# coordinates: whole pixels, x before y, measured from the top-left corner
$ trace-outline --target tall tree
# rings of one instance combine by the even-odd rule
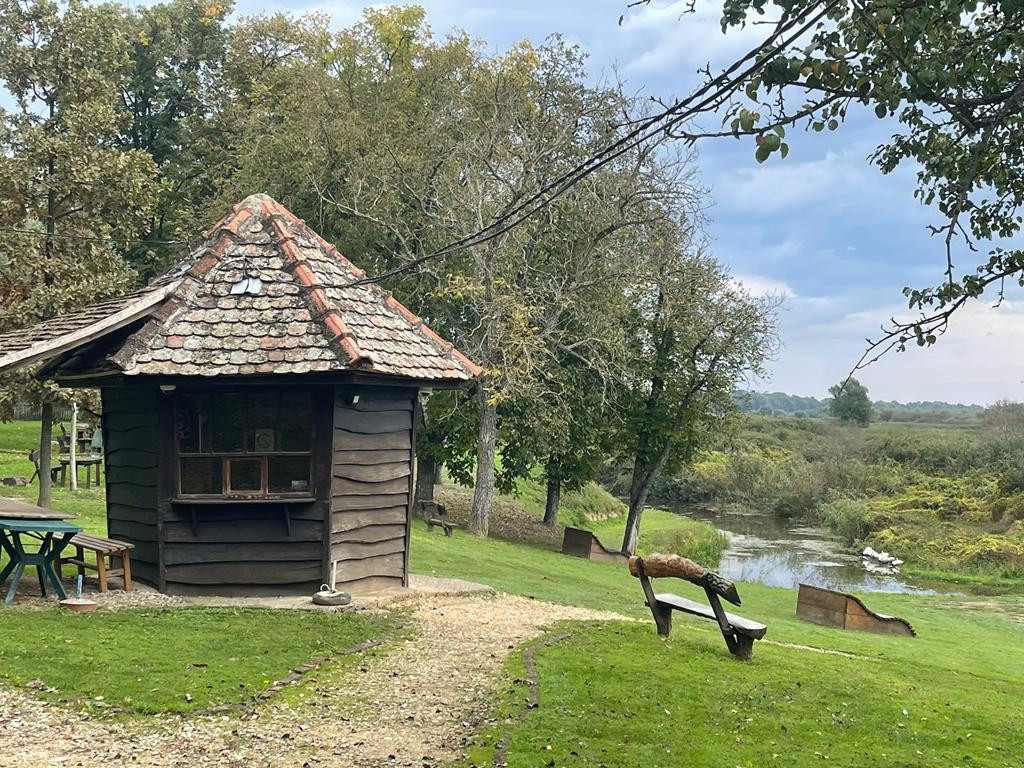
[[[851,422],[866,426],[870,422],[872,414],[872,404],[866,387],[856,379],[851,377],[847,381],[836,384],[829,388],[830,400],[828,406],[830,415],[846,422]]]
[[[633,464],[628,513],[622,548],[623,552],[634,553],[642,514],[653,480],[662,472],[680,466],[710,439],[709,435],[736,408],[731,395],[745,376],[762,372],[762,365],[775,349],[775,299],[752,297],[736,284],[724,267],[699,251],[698,244],[686,239],[693,232],[681,227],[673,231],[661,230],[659,238],[648,243],[654,257],[642,267],[632,293],[634,307],[628,324],[631,372],[622,390],[620,406],[626,417],[619,443],[622,452]]]
[[[129,64],[120,85],[121,108],[126,115],[115,141],[120,147],[148,152],[158,169],[159,193],[142,237],[145,242],[130,245],[125,257],[144,279],[159,271],[182,246],[181,241],[192,236],[204,222],[206,204],[216,187],[217,166],[207,163],[209,147],[218,145],[222,138],[215,135],[214,111],[222,79],[226,47],[227,28],[225,22],[233,3],[195,0],[172,0],[162,3],[134,8],[127,22]]]
[[[117,247],[139,236],[155,198],[154,163],[144,151],[124,151],[113,145],[123,120],[116,99],[128,68],[125,13],[118,5],[106,4],[91,6],[75,0],[63,5],[45,0],[0,0],[0,84],[12,96],[14,108],[0,110],[0,294],[4,299],[0,312],[0,329],[10,330],[126,290],[135,276],[125,264]],[[43,402],[45,414],[51,406],[45,390],[13,378],[7,385],[21,383],[23,396]],[[40,460],[49,463],[49,422],[44,418],[40,447]],[[48,463],[40,474],[40,504],[50,503]]]

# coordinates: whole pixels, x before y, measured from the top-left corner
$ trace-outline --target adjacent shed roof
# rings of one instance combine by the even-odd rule
[[[423,321],[375,283],[352,285],[366,275],[289,211],[267,195],[257,194],[246,198],[204,235],[205,241],[185,259],[144,290],[0,337],[0,372],[60,354],[47,374],[59,376],[66,366],[77,372],[104,370],[130,375],[175,375],[204,376],[359,371],[425,380],[466,380],[480,373],[480,368],[425,325]]]

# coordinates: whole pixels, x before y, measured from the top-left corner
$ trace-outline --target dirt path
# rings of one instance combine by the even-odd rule
[[[159,768],[211,765],[232,768],[276,767],[409,766],[428,768],[457,756],[487,711],[495,674],[513,647],[541,633],[544,627],[560,619],[599,619],[622,620],[621,616],[539,602],[512,595],[425,598],[412,607],[410,637],[383,651],[369,652],[355,664],[322,670],[302,686],[302,695],[289,690],[245,717],[204,716],[187,718],[169,717],[138,723],[95,722],[61,705],[45,703],[20,691],[0,688],[0,760],[5,768],[50,766],[141,765]]]

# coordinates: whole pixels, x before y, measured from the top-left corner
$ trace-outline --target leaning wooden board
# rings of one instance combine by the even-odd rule
[[[804,584],[799,586],[796,616],[810,622],[827,626],[885,634],[908,636],[915,636],[916,632],[907,620],[877,613],[867,608],[860,599],[853,595]]]
[[[0,497],[0,518],[11,519],[38,520],[63,520],[72,518],[74,515],[40,507],[7,497]]]

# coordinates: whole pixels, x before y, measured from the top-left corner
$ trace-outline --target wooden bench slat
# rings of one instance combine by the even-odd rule
[[[654,596],[657,601],[674,609],[712,620],[717,620],[714,611],[710,606],[670,593],[659,593]],[[766,633],[767,626],[732,613],[725,612],[726,617],[730,624],[737,633],[746,635],[755,639],[762,639]]]
[[[117,540],[105,538],[83,533],[80,533],[71,538],[70,544],[74,546],[79,546],[97,552],[102,552],[106,554],[118,553],[130,550],[134,548],[134,544]]]

